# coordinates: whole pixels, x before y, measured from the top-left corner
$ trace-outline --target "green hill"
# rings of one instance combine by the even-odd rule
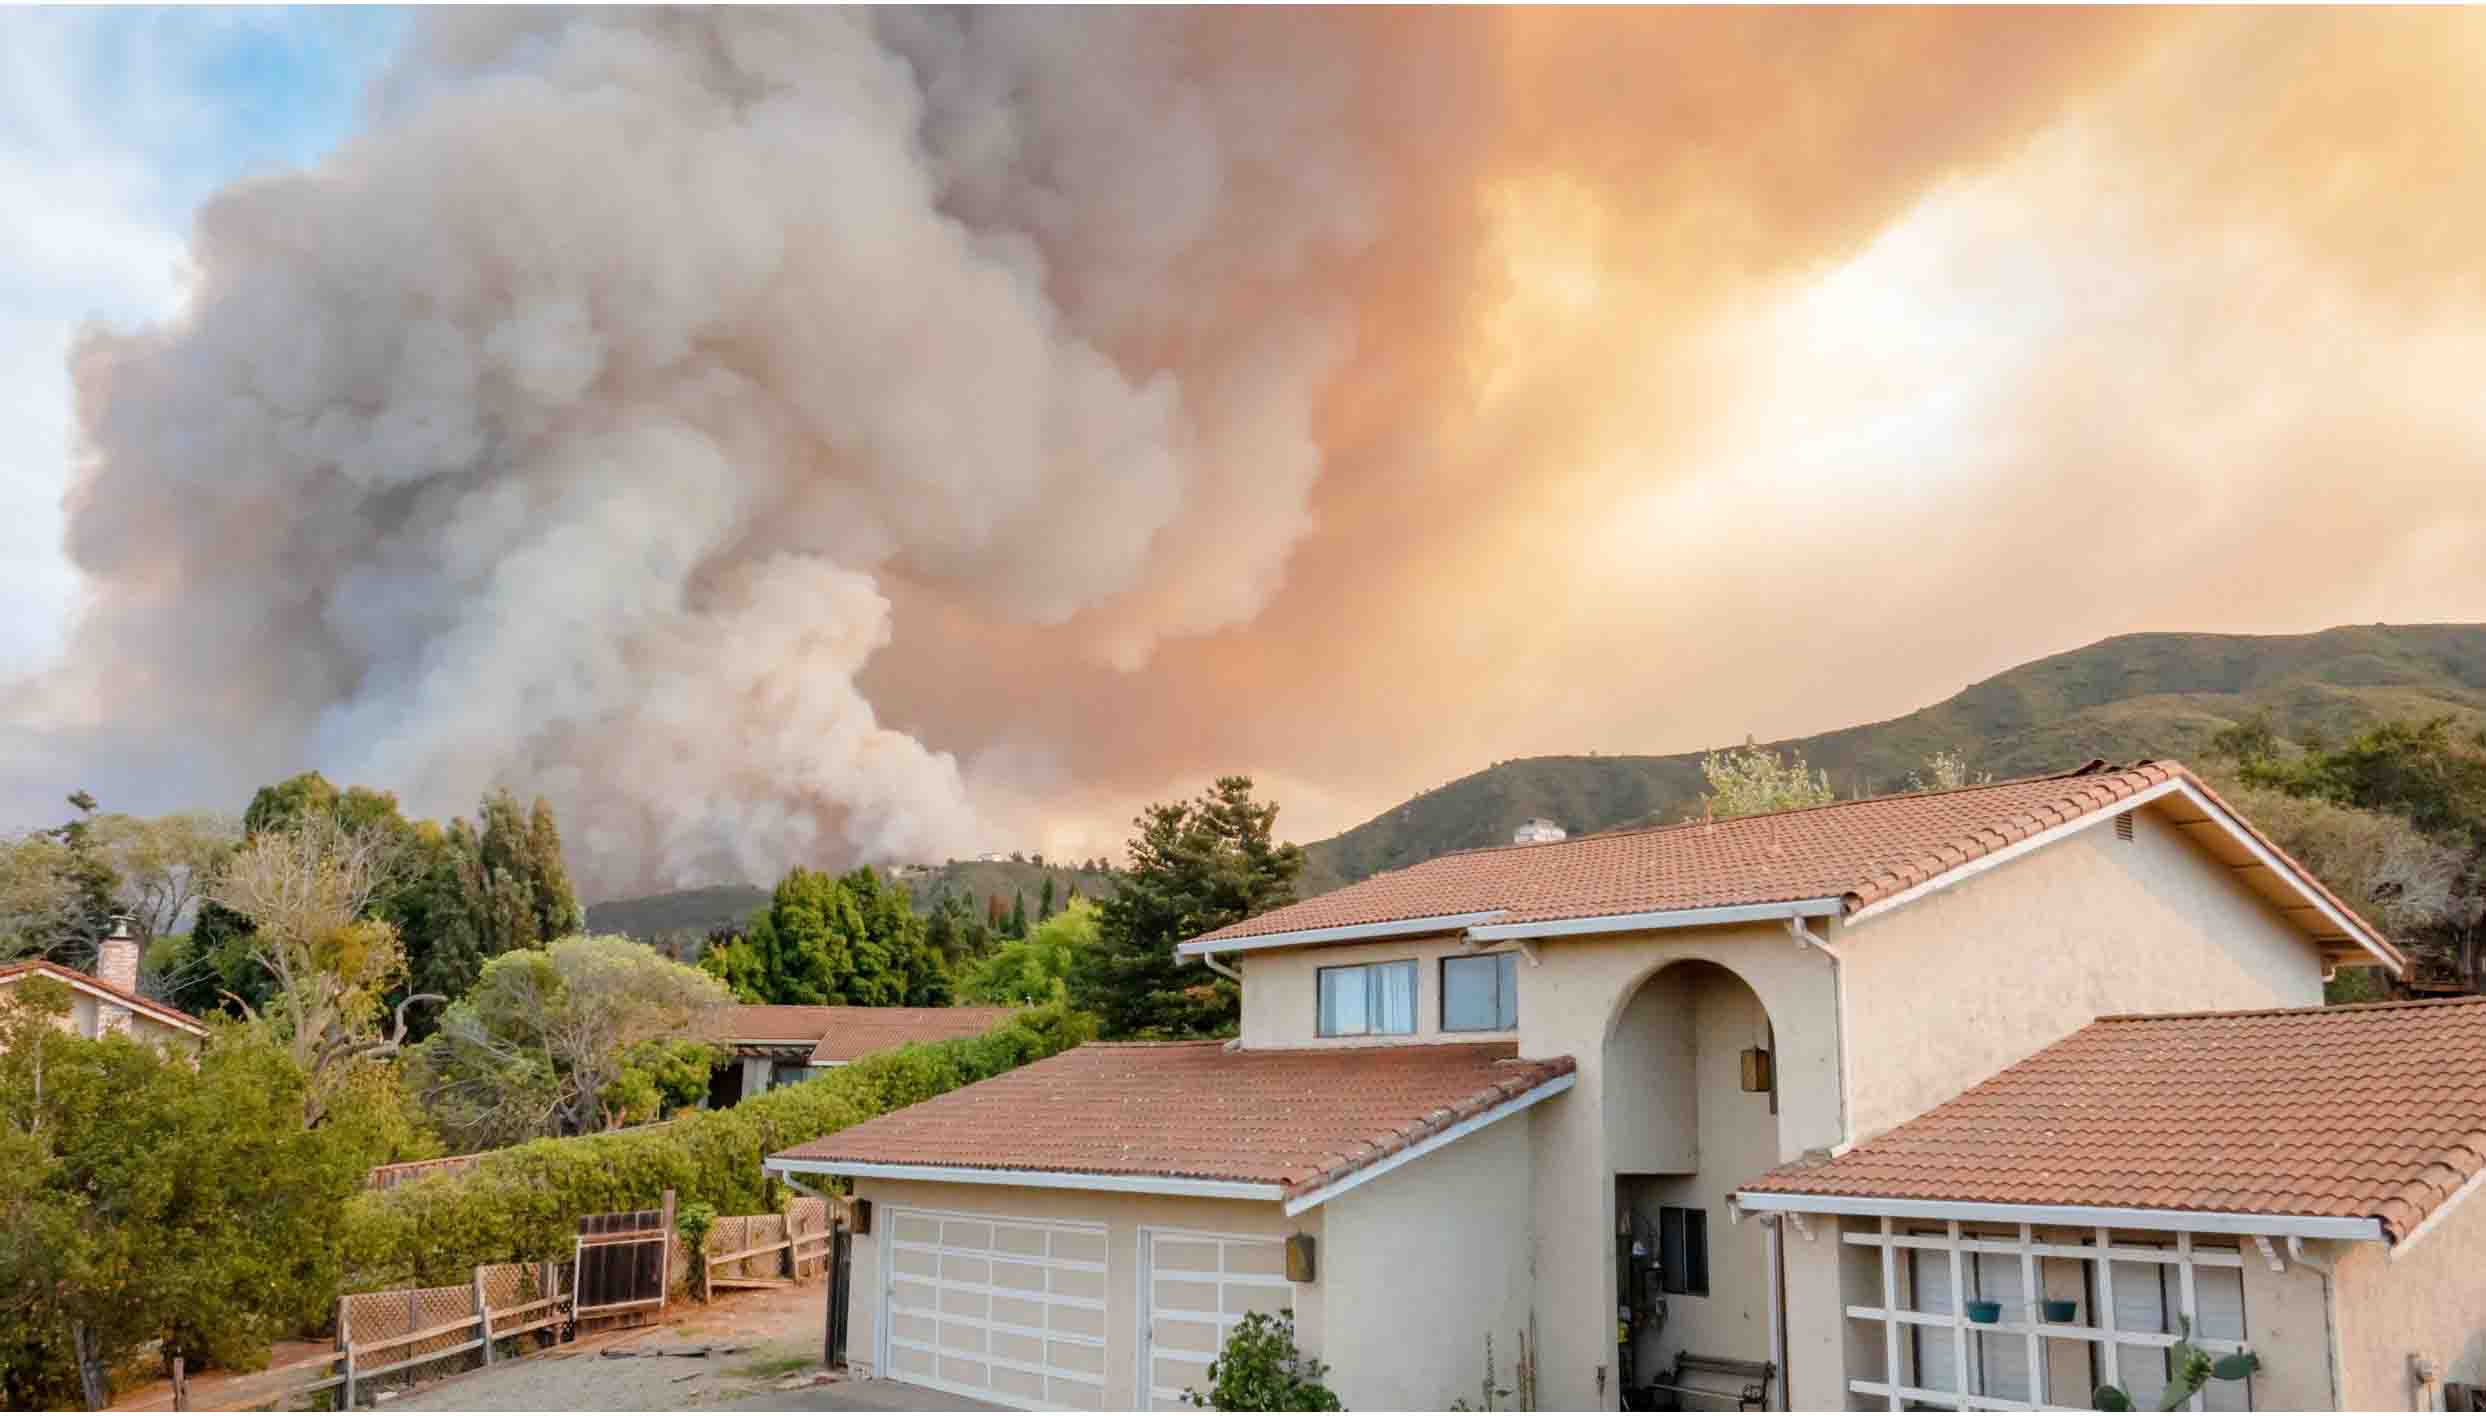
[[[612,901],[586,907],[587,925],[592,932],[622,934],[661,946],[677,957],[694,959],[711,928],[741,923],[771,898],[769,888],[749,885],[722,885]],[[1022,890],[1031,918],[1039,908],[1044,882],[1049,876],[1054,882],[1057,906],[1067,900],[1073,885],[1081,897],[1097,900],[1113,890],[1111,874],[1070,865],[1052,865],[1006,860],[951,861],[941,866],[907,866],[890,873],[908,888],[918,913],[930,913],[945,895],[959,895],[980,912],[995,898],[1005,912]]]
[[[1965,751],[1974,771],[2005,778],[2067,768],[2090,758],[2197,757],[2217,732],[2259,711],[2288,738],[2336,740],[2379,721],[2445,715],[2486,725],[2486,625],[2374,625],[2287,636],[2148,634],[2121,636],[2015,668],[1906,717],[1768,744],[1824,768],[1841,796],[1899,789],[1935,750]],[[1536,757],[1503,762],[1420,795],[1338,836],[1309,844],[1302,892],[1307,895],[1455,849],[1508,842],[1514,827],[1541,815],[1576,833],[1681,817],[1696,809],[1702,784],[1698,752],[1658,756]]]

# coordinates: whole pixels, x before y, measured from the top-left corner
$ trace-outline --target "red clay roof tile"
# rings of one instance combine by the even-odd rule
[[[1511,1043],[1230,1051],[1221,1042],[1091,1044],[797,1146],[778,1159],[1220,1180],[1277,1185],[1290,1197],[1310,1192],[1575,1069],[1571,1058],[1519,1061]]]
[[[1245,940],[1272,934],[1496,911],[1502,924],[1834,898],[1850,913],[2066,822],[2105,811],[2150,788],[2179,778],[2243,822],[2180,762],[2157,761],[1957,789],[1854,800],[1786,811],[1456,852],[1396,870],[1202,934],[1192,944]],[[2348,919],[2355,913],[2245,822],[2245,829]]]
[[[2258,1214],[2375,1217],[2398,1239],[2486,1166],[2486,996],[2461,999],[2306,1009],[2103,1018],[1957,1097],[1826,1164],[1783,1166],[1741,1188],[1751,1192],[1987,1203],[2137,1207]]]
[[[1004,1022],[1018,1010],[1011,1007],[879,1007],[840,1005],[736,1005],[730,1011],[726,1035],[732,1042],[813,1045],[809,1065],[849,1062],[865,1054],[910,1043],[946,1041],[976,1036]]]

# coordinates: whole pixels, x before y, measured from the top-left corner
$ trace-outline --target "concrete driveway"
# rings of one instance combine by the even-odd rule
[[[714,1409],[752,1411],[853,1411],[876,1412],[995,1411],[1007,1409],[897,1381],[875,1379],[842,1381],[784,1391],[771,1390],[717,1405]]]

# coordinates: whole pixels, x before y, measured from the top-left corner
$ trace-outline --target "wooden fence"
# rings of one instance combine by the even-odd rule
[[[828,1201],[814,1196],[795,1199],[782,1214],[718,1217],[708,1235],[703,1275],[707,1290],[787,1286],[820,1274],[829,1260],[832,1216]]]

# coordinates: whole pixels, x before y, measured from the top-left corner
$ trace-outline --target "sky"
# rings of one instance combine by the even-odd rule
[[[1113,854],[1136,806],[1248,771],[1310,840],[1496,760],[1545,752],[1674,752],[1900,715],[2021,662],[2131,630],[2297,633],[2348,622],[2486,620],[2486,244],[2486,18],[2461,12],[1884,12],[529,14],[14,12],[0,18],[0,229],[11,233],[0,499],[0,824],[47,821],[74,786],[137,810],[240,803],[255,784],[312,765],[445,815],[497,785],[554,799],[592,892],[769,876],[784,866],[1020,849]]]

